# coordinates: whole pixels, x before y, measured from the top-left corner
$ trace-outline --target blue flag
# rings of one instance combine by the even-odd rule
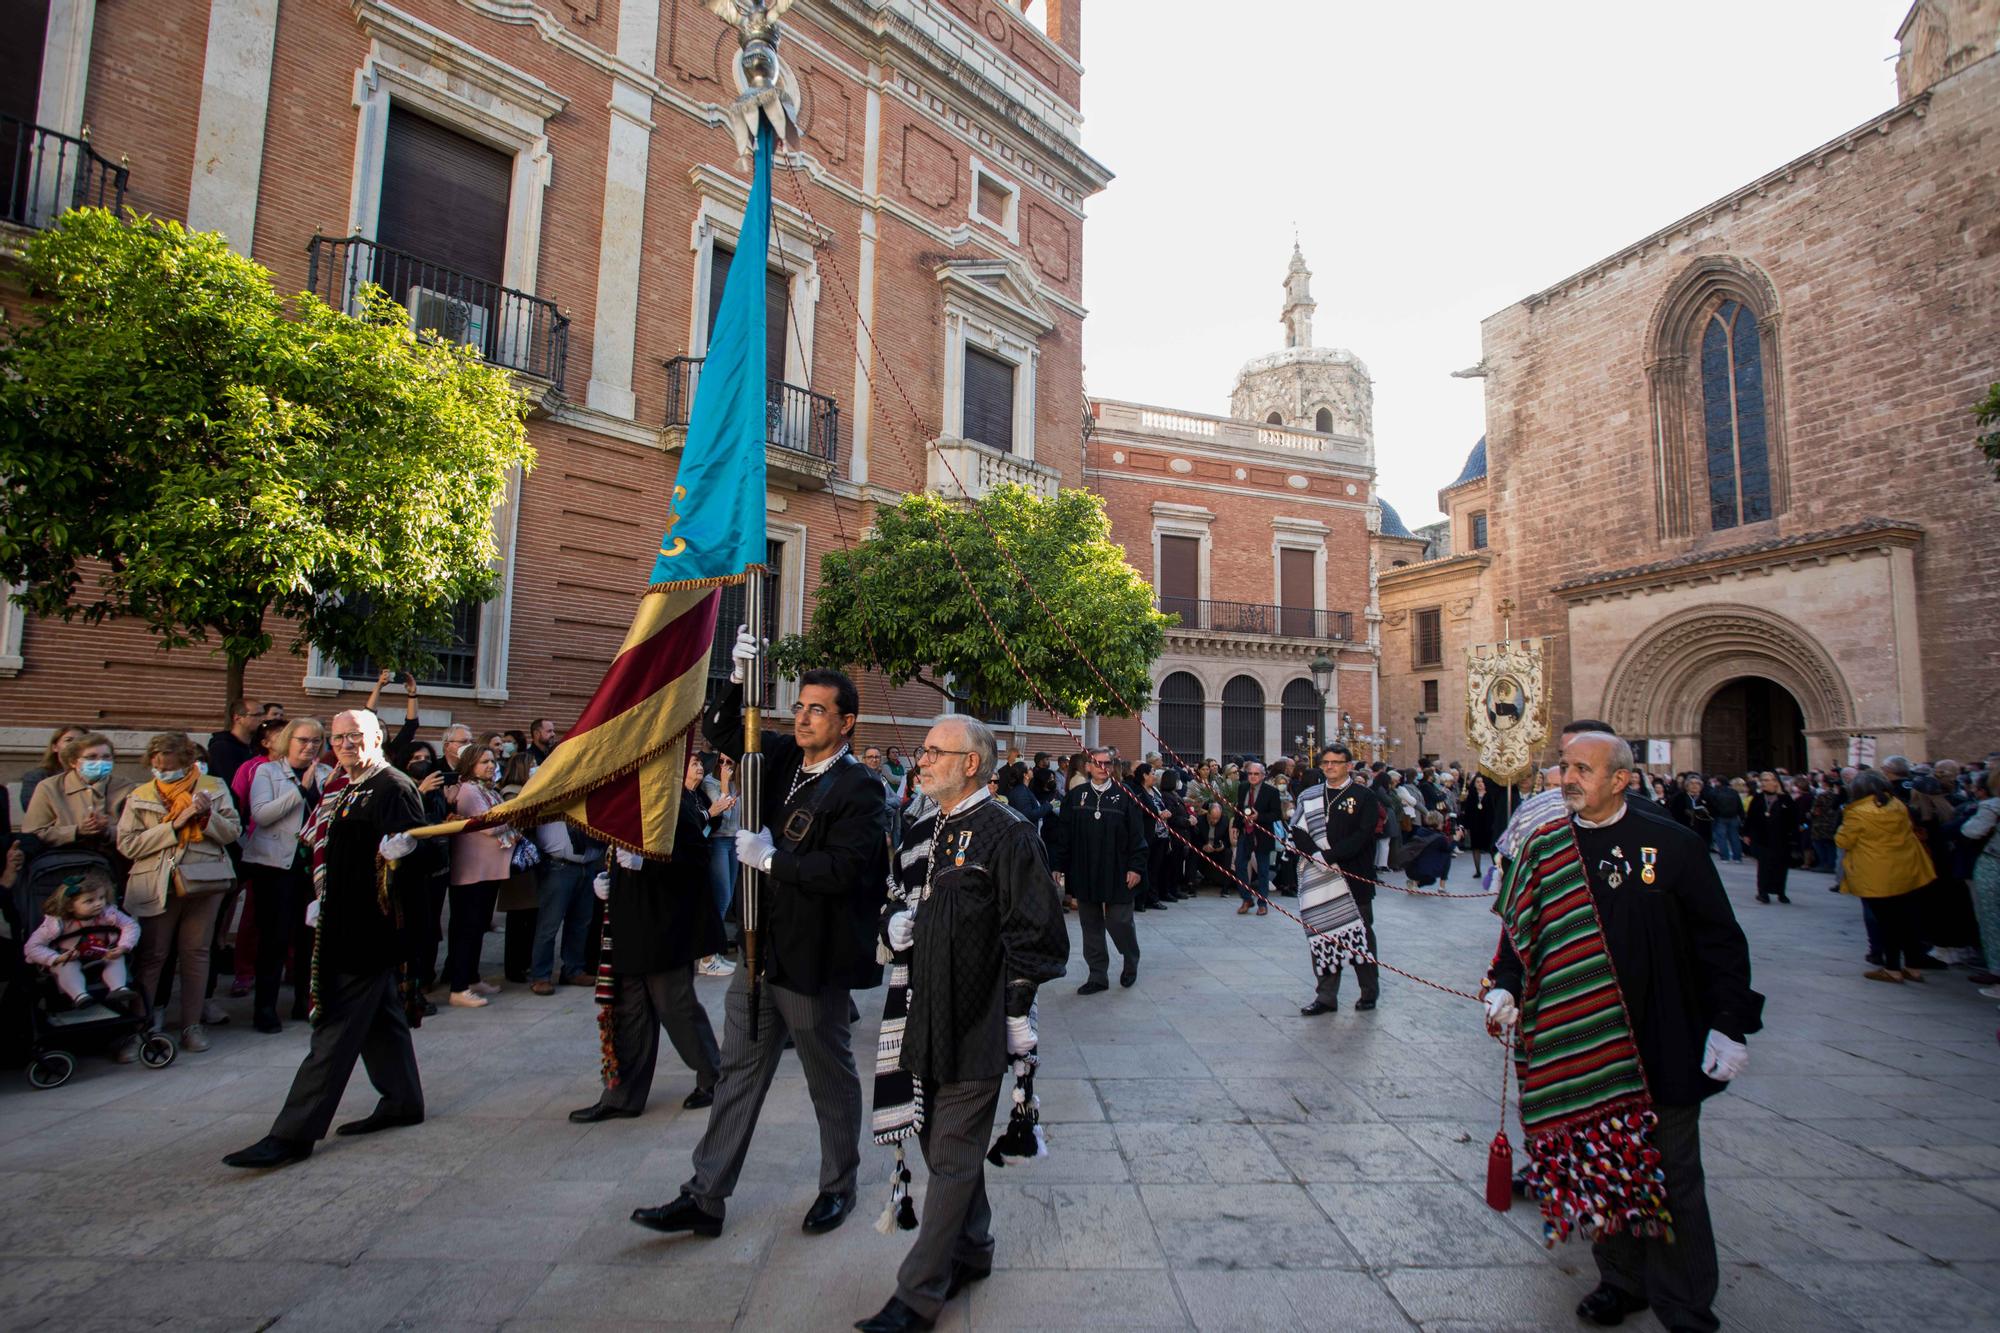
[[[655,587],[732,578],[766,559],[766,480],[767,398],[765,262],[770,237],[773,136],[769,122],[759,122],[752,185],[739,242],[728,271],[705,362],[698,379],[666,529],[650,581]]]

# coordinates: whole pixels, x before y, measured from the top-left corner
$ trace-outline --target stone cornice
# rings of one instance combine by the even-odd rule
[[[1676,587],[1718,582],[1725,578],[1824,563],[1838,556],[1853,558],[1920,546],[1925,530],[1914,521],[1871,518],[1838,528],[1710,552],[1704,552],[1565,582],[1551,590],[1570,603],[1583,603]]]
[[[1383,591],[1415,589],[1434,582],[1444,582],[1465,574],[1479,575],[1495,562],[1491,550],[1444,557],[1416,564],[1380,570],[1377,575],[1377,587]]]
[[[1713,223],[1722,214],[1740,209],[1745,203],[1788,186],[1807,168],[1821,168],[1838,154],[1855,152],[1872,136],[1886,136],[1905,118],[1920,119],[1926,115],[1931,94],[1927,91],[1892,108],[1753,181],[1558,282],[1521,300],[1518,304],[1531,310],[1570,294],[1590,280],[1643,254],[1649,249],[1667,246],[1677,234],[1690,233],[1697,227]]]
[[[1318,641],[1169,627],[1165,632],[1169,652],[1198,657],[1204,660],[1294,660],[1307,663],[1323,651],[1331,657],[1341,653],[1373,655],[1375,646],[1359,641]]]

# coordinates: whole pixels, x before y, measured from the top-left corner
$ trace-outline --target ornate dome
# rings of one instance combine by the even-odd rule
[[[1384,536],[1411,539],[1416,539],[1415,534],[1410,531],[1390,503],[1378,497],[1377,502],[1380,512],[1380,534]]]
[[[1448,488],[1487,477],[1486,437],[1482,435],[1469,454],[1461,472]]]

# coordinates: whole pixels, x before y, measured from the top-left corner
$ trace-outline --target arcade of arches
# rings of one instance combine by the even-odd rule
[[[1238,673],[1226,681],[1219,694],[1219,706],[1212,703],[1200,678],[1188,671],[1172,671],[1161,680],[1156,693],[1156,730],[1165,747],[1190,765],[1200,758],[1255,756],[1267,759],[1303,748],[1296,739],[1311,731],[1317,738],[1326,736],[1326,699],[1308,677],[1286,680],[1273,709],[1265,685],[1252,675]],[[1210,712],[1213,707],[1218,725],[1213,733],[1210,729]],[[1148,739],[1142,749],[1160,748]]]

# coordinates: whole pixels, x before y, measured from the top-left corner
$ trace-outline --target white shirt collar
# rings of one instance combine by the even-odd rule
[[[1101,783],[1092,780],[1089,784],[1093,790],[1101,794],[1109,790],[1112,783],[1108,779]]]
[[[1612,816],[1600,822],[1594,823],[1585,819],[1579,814],[1572,817],[1579,827],[1589,829],[1608,827],[1617,823],[1627,814],[1627,806],[1621,801],[1619,807]]]
[[[972,809],[981,803],[991,798],[993,794],[989,788],[982,785],[950,811],[941,814],[942,820],[955,817]]]
[[[839,750],[824,760],[811,764],[801,766],[801,772],[814,775],[818,775],[825,772],[847,752],[849,747],[843,745]]]

